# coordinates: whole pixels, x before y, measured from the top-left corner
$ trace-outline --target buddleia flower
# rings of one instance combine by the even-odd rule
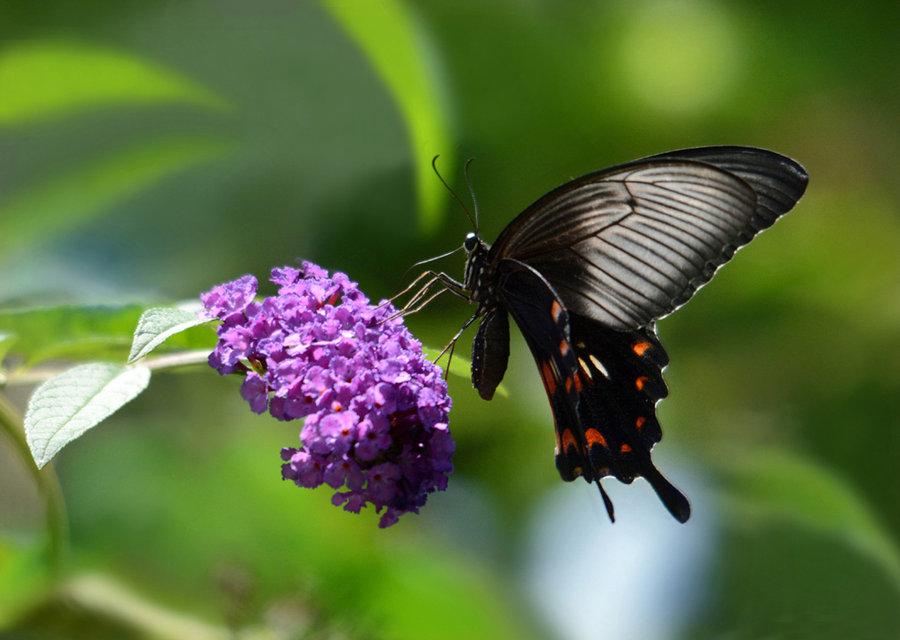
[[[451,460],[454,444],[447,424],[451,403],[441,369],[423,355],[421,343],[413,337],[389,302],[375,306],[343,272],[330,273],[315,264],[304,262],[301,268],[287,267],[273,269],[270,280],[279,287],[277,295],[256,301],[257,280],[251,275],[218,286],[200,296],[207,314],[222,321],[217,330],[218,342],[208,361],[219,373],[244,375],[240,393],[255,413],[267,412],[280,420],[304,419],[297,447],[282,448],[282,476],[301,487],[314,488],[324,484],[334,489],[333,504],[357,513],[369,503],[381,514],[380,527],[389,527],[404,513],[417,512],[432,491],[445,489],[453,466]]]

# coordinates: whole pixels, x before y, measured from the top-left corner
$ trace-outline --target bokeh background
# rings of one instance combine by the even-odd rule
[[[619,521],[611,526],[594,488],[560,482],[554,467],[551,413],[525,345],[516,334],[503,397],[483,403],[464,378],[450,377],[456,470],[446,491],[387,531],[378,530],[376,514],[349,515],[331,506],[328,490],[306,491],[280,480],[279,449],[296,444],[299,425],[250,414],[233,381],[203,368],[154,377],[148,392],[66,449],[53,464],[69,511],[69,549],[59,572],[45,555],[44,506],[23,460],[3,437],[0,472],[0,626],[9,638],[514,638],[518,639],[895,638],[900,636],[900,146],[900,7],[897,3],[511,0],[335,0],[328,2],[210,0],[28,3],[0,1],[0,295],[6,334],[24,330],[7,311],[61,304],[93,304],[134,321],[138,307],[193,298],[216,283],[305,258],[348,273],[375,300],[398,291],[410,263],[457,247],[471,225],[430,170],[434,154],[444,177],[468,200],[461,169],[468,157],[484,235],[489,241],[528,203],[569,178],[652,153],[705,144],[746,144],[772,148],[802,161],[812,176],[808,192],[795,210],[743,251],[689,305],[659,324],[669,355],[669,398],[658,407],[665,436],[654,452],[660,468],[691,497],[694,517],[685,525],[674,523],[644,482],[607,484]],[[94,325],[76,308],[36,327],[29,354],[8,346],[7,371],[35,353],[87,353]],[[443,298],[407,322],[425,343],[441,347],[473,311],[460,300]],[[1,393],[21,411],[31,389],[12,376]],[[111,359],[124,359],[130,327],[126,321],[120,345],[105,344]],[[459,255],[437,265],[460,277]]]

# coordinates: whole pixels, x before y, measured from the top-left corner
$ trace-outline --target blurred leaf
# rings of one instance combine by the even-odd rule
[[[78,479],[69,493],[74,535],[82,551],[120,557],[138,544],[142,549],[128,571],[138,585],[165,576],[174,580],[172,603],[182,598],[209,600],[214,591],[210,585],[210,567],[227,562],[246,566],[260,583],[259,602],[294,594],[306,601],[306,616],[314,615],[317,631],[334,619],[342,628],[359,629],[349,637],[374,638],[531,638],[515,607],[516,590],[503,591],[504,576],[495,566],[446,545],[438,536],[422,534],[416,515],[407,515],[391,530],[378,530],[378,515],[368,508],[356,515],[334,507],[327,487],[308,492],[281,480],[279,450],[288,438],[295,442],[301,425],[251,415],[237,393],[204,407],[205,419],[192,430],[173,424],[185,440],[160,425],[168,442],[164,444],[157,430],[108,430],[93,441],[90,453],[67,457],[67,474]],[[424,510],[449,497],[438,491],[430,496]],[[485,522],[468,521],[466,525],[485,535]],[[161,378],[162,389],[184,383]],[[97,484],[106,486],[101,500],[96,497]],[[221,388],[221,381],[213,380],[210,388]],[[124,476],[121,482],[109,483],[109,478]]]
[[[840,537],[871,558],[887,570],[897,586],[900,587],[900,552],[890,536],[861,499],[846,484],[826,469],[804,459],[781,452],[770,452],[756,456],[743,456],[738,464],[731,462],[727,470],[733,482],[736,505],[759,517],[773,517],[798,523]]]
[[[512,609],[504,591],[487,572],[480,570],[478,566],[446,552],[437,553],[432,549],[407,545],[399,546],[387,551],[390,560],[378,589],[369,594],[368,606],[374,607],[381,622],[380,630],[384,637],[410,639],[449,640],[482,638],[489,640],[504,638],[526,639],[540,637],[528,621],[517,615],[511,615]]]
[[[75,169],[46,183],[35,185],[0,204],[0,253],[6,254],[77,226],[104,213],[106,208],[138,192],[167,175],[194,165],[221,157],[232,148],[231,144],[221,139],[207,136],[179,136],[141,144],[125,151],[107,156],[92,163],[86,160]]]
[[[14,340],[14,335],[1,331],[0,332],[0,361],[1,363],[10,349]]]
[[[52,577],[49,563],[47,561],[45,546],[38,540],[32,540],[24,546],[22,537],[17,535],[0,537],[0,628],[11,611],[19,610],[24,604],[29,602],[39,593],[45,590]],[[0,631],[0,637],[6,637]]]
[[[367,0],[325,0],[324,5],[364,52],[369,62],[387,86],[402,112],[412,140],[413,160],[417,178],[417,189],[421,228],[426,232],[434,232],[439,224],[444,198],[443,187],[432,174],[431,159],[438,154],[442,155],[443,165],[452,169],[454,160],[444,105],[446,101],[440,99],[439,75],[433,64],[429,65],[430,54],[423,46],[424,39],[419,34],[413,18],[404,3],[394,0],[371,1]]]
[[[59,41],[40,41],[23,43],[6,49],[0,58],[0,125],[14,125],[69,115],[74,112],[111,105],[183,102],[216,109],[228,107],[227,102],[204,87],[153,64],[124,52]]]
[[[63,637],[70,639],[155,638],[162,640],[190,638],[196,640],[227,640],[235,635],[223,627],[215,627],[197,619],[160,606],[143,598],[112,579],[97,575],[84,575],[66,582],[21,613],[12,625],[14,631],[30,638]],[[240,637],[259,640],[273,638],[272,634],[255,630]]]
[[[170,337],[189,328],[209,322],[209,318],[198,316],[195,310],[176,308],[153,308],[144,312],[138,322],[134,335],[134,339],[128,360],[129,364],[145,356]]]
[[[111,347],[125,350],[143,307],[138,305],[104,306],[85,306],[63,305],[61,306],[12,310],[0,310],[0,331],[12,336],[9,351],[24,358],[26,366],[62,356],[75,357],[96,357],[100,353],[108,353]]]
[[[718,542],[722,546],[714,570],[717,574],[708,588],[709,598],[700,623],[679,638],[728,638],[736,640],[775,638],[798,640],[844,640],[848,639],[895,640],[900,626],[900,601],[895,583],[887,572],[838,538],[786,521],[769,521],[757,526],[732,528],[733,520],[723,522],[726,534]]]
[[[450,364],[450,368],[449,373],[458,376],[468,379],[469,375],[470,362],[466,359],[458,355],[454,354]],[[433,361],[436,356],[441,353],[441,349],[423,345],[423,353],[428,359]]]
[[[471,362],[467,359],[454,354],[450,363],[449,370],[449,374],[460,377],[468,381],[471,376]],[[423,352],[428,359],[434,361],[434,359],[442,350],[433,347],[423,346]],[[509,393],[506,387],[502,383],[496,388],[496,393],[503,397],[508,397]]]
[[[147,305],[128,304],[119,306],[109,305],[95,305],[79,306],[71,305],[13,310],[0,310],[0,332],[8,337],[0,343],[0,353],[12,353],[22,360],[17,369],[22,370],[54,358],[78,359],[125,358],[134,338],[134,329]],[[166,350],[210,349],[214,341],[214,334],[206,326],[169,333],[166,337]],[[182,311],[191,314],[187,307],[180,307]]]
[[[145,367],[127,367],[106,363],[91,363],[77,366],[48,380],[36,389],[28,404],[25,416],[26,437],[33,456],[39,468],[51,460],[63,447],[106,418],[133,399],[148,386],[151,372]]]

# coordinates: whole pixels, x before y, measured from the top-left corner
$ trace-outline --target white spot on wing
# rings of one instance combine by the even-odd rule
[[[597,357],[590,353],[589,357],[591,361],[596,368],[605,378],[610,379],[610,375],[601,361]]]

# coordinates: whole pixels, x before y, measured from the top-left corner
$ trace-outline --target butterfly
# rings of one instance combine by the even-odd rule
[[[655,408],[668,392],[662,373],[669,359],[657,336],[656,321],[683,305],[742,247],[793,207],[805,191],[809,175],[799,163],[773,152],[751,147],[721,146],[686,149],[655,155],[582,176],[551,191],[522,211],[489,246],[476,232],[467,234],[462,247],[468,254],[462,283],[443,273],[430,272],[432,279],[478,306],[451,344],[476,320],[481,320],[472,344],[471,380],[481,397],[490,401],[506,370],[509,356],[509,315],[514,319],[531,351],[551,405],[556,433],[555,464],[564,481],[581,478],[598,486],[610,519],[614,521],[614,506],[599,481],[608,475],[629,484],[639,475],[647,480],[673,517],[683,523],[691,516],[689,500],[654,466],[650,452],[662,435]]]

